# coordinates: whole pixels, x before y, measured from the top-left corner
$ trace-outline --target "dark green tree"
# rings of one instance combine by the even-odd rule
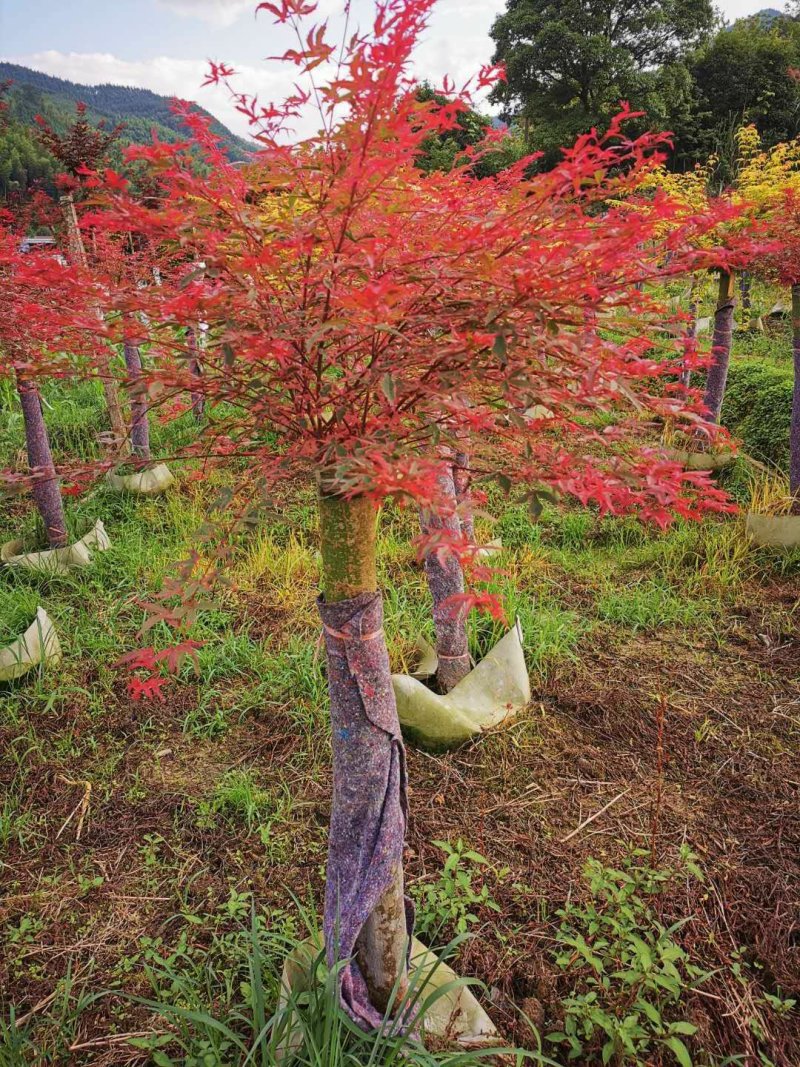
[[[455,165],[470,166],[478,177],[487,177],[497,173],[525,155],[525,146],[517,131],[509,131],[498,143],[496,148],[490,151],[483,151],[473,161],[469,155],[469,149],[481,143],[486,137],[492,125],[492,120],[469,108],[459,111],[455,128],[424,138],[415,164],[426,173],[437,171],[449,172]],[[416,98],[420,103],[443,107],[448,103],[448,97],[435,91],[428,83],[424,83],[416,90]]]
[[[716,16],[709,0],[509,0],[505,12],[496,18],[491,33],[496,45],[494,62],[505,62],[509,79],[493,90],[493,101],[502,105],[506,119],[519,118],[526,130],[532,147],[545,151],[547,164],[558,157],[558,148],[594,126],[603,127],[624,99],[636,110],[648,110],[650,125],[660,125],[671,107],[686,110],[691,100],[691,83],[682,62],[713,31]]]
[[[800,135],[800,89],[795,72],[800,66],[800,20],[794,17],[762,14],[736,21],[733,26],[724,28],[711,40],[699,48],[688,64],[694,84],[694,101],[691,114],[670,124],[676,135],[675,162],[680,169],[714,153],[720,157],[719,182],[723,184],[732,180],[736,130],[744,124],[755,123],[766,148]]]

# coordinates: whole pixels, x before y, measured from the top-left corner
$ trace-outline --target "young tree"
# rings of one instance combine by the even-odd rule
[[[162,286],[108,292],[108,313],[137,311],[150,342],[177,351],[176,327],[210,324],[203,366],[203,394],[222,403],[204,450],[242,457],[263,491],[291,473],[316,480],[322,565],[319,607],[327,652],[333,751],[333,790],[324,924],[328,959],[348,961],[341,971],[342,1002],[362,1027],[377,1026],[396,982],[403,990],[410,913],[403,896],[402,852],[407,810],[405,760],[390,677],[375,563],[377,507],[390,496],[448,519],[452,512],[451,480],[443,478],[439,449],[457,450],[467,436],[481,445],[472,467],[532,496],[556,490],[611,512],[631,511],[660,523],[727,506],[703,474],[686,472],[641,440],[642,415],[670,416],[689,430],[703,423],[701,412],[669,380],[677,365],[652,340],[656,311],[633,287],[641,272],[641,249],[675,208],[660,195],[640,214],[614,207],[649,169],[660,138],[626,139],[617,120],[606,137],[584,136],[553,172],[530,179],[530,158],[483,182],[463,168],[425,176],[413,165],[426,138],[452,129],[464,103],[419,102],[408,69],[412,49],[425,25],[434,0],[384,0],[371,31],[334,44],[323,26],[305,26],[312,7],[301,0],[258,5],[297,28],[305,44],[283,58],[306,74],[330,62],[328,83],[292,95],[283,105],[263,106],[247,95],[236,95],[238,108],[251,119],[260,147],[251,173],[230,167],[203,119],[186,112],[195,134],[192,147],[160,144],[133,152],[157,171],[166,193],[160,211],[150,213],[126,193],[118,176],[105,173],[108,203],[90,222],[111,231],[136,230],[206,266]],[[314,96],[320,107],[320,133],[300,143],[288,143],[284,128]],[[687,233],[710,228],[714,220],[690,218],[675,226],[665,242],[680,272]],[[162,386],[187,389],[192,379],[180,361],[164,359],[146,375]],[[458,556],[467,549],[461,536],[443,526],[429,532],[420,548]],[[153,612],[175,622],[189,610],[173,601],[182,584],[169,583]],[[552,433],[522,415],[535,402],[558,412]],[[189,562],[181,576],[193,604],[204,581]],[[455,607],[498,606],[483,592],[463,592]],[[614,426],[602,430],[591,417],[613,410]],[[228,81],[232,71],[214,64],[211,81]],[[194,163],[199,150],[210,166],[201,178]],[[588,312],[598,326],[587,336],[584,324]],[[484,70],[476,85],[487,86],[495,75]]]
[[[87,263],[86,251],[75,212],[74,190],[80,188],[82,177],[86,172],[96,169],[106,157],[111,146],[117,140],[123,129],[121,124],[106,131],[104,119],[94,128],[87,119],[87,104],[77,102],[75,121],[65,134],[60,135],[40,116],[36,117],[39,141],[52,155],[63,169],[67,190],[61,198],[71,258],[75,262],[85,267]]]
[[[21,251],[21,238],[26,230],[25,217],[17,227],[12,216],[0,217],[0,281],[3,297],[0,301],[0,376],[8,376],[15,382],[23,415],[32,494],[42,521],[50,548],[64,548],[68,539],[59,478],[54,464],[38,386],[40,379],[68,374],[65,357],[58,355],[74,343],[87,350],[85,327],[75,320],[75,309],[83,305],[84,290],[80,273],[65,267],[51,251]]]
[[[790,491],[795,501],[793,510],[800,514],[800,139],[763,149],[756,131],[751,127],[742,132],[741,140],[746,146],[741,153],[745,158],[741,168],[739,184],[753,205],[753,213],[761,225],[764,247],[753,259],[752,270],[791,289],[794,382],[790,437]]]
[[[186,330],[186,342],[188,358],[188,369],[193,381],[193,387],[190,391],[193,413],[196,421],[202,422],[205,414],[205,398],[202,391],[202,364],[200,356],[197,327],[189,326]]]
[[[103,120],[94,128],[88,120],[86,103],[77,102],[75,121],[63,136],[54,131],[40,115],[36,119],[39,129],[39,141],[54,157],[63,169],[67,191],[60,198],[65,224],[71,262],[83,268],[88,266],[87,255],[76,212],[74,190],[79,189],[86,173],[95,170],[106,157],[109,149],[122,132],[122,124],[107,130]],[[111,426],[111,432],[119,446],[126,441],[127,431],[116,381],[112,372],[110,360],[105,360],[100,369],[103,388]]]

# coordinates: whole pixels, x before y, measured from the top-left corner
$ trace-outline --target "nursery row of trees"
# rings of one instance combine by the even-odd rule
[[[370,33],[335,42],[304,0],[259,4],[307,44],[283,58],[304,75],[331,59],[335,73],[314,89],[321,130],[303,143],[290,143],[285,131],[310,94],[299,88],[281,105],[264,105],[239,90],[228,68],[215,64],[210,77],[228,84],[260,147],[250,167],[233,167],[203,116],[182,110],[191,138],[182,145],[159,143],[127,150],[128,174],[102,165],[108,139],[85,125],[50,143],[86,196],[61,200],[67,259],[19,250],[30,215],[4,216],[0,243],[2,372],[14,379],[25,419],[30,475],[7,475],[8,487],[31,487],[57,565],[73,547],[61,497],[64,482],[78,492],[100,476],[126,491],[167,490],[177,460],[229,469],[233,489],[229,508],[148,610],[179,632],[173,651],[149,649],[129,657],[140,691],[158,692],[160,667],[192,648],[190,624],[232,551],[233,537],[289,475],[315,484],[321,555],[319,613],[327,654],[334,775],[324,925],[328,962],[338,963],[342,1002],[360,1027],[378,1027],[387,1009],[399,1026],[413,1025],[399,1004],[407,984],[413,913],[403,893],[403,845],[408,807],[405,756],[396,693],[410,687],[391,678],[376,565],[378,512],[387,498],[420,510],[419,554],[428,575],[436,637],[436,671],[426,714],[445,720],[461,714],[459,687],[475,684],[465,634],[469,610],[504,610],[485,590],[486,557],[475,540],[472,515],[489,480],[528,499],[534,514],[554,495],[663,524],[731,510],[725,495],[692,457],[713,455],[727,440],[717,420],[729,358],[734,269],[762,270],[797,288],[796,158],[791,145],[771,152],[753,145],[746,164],[765,181],[711,198],[697,174],[672,187],[665,179],[666,137],[649,133],[630,139],[625,110],[610,121],[607,133],[581,135],[553,169],[535,173],[526,155],[489,179],[476,177],[477,164],[498,147],[493,137],[470,148],[464,165],[424,175],[415,164],[427,144],[458,129],[472,91],[493,85],[503,73],[489,67],[455,94],[419,93],[407,71],[435,0],[384,0]],[[43,380],[79,377],[102,384],[109,414],[102,461],[54,468],[38,390]],[[711,358],[698,351],[691,312],[667,307],[660,282],[717,273],[721,281]],[[148,431],[150,418],[189,417],[197,420],[197,441],[179,457],[153,456]],[[17,546],[11,566],[48,566],[48,546]],[[666,425],[682,452],[661,447],[657,431]],[[691,373],[707,368],[706,388],[693,388]],[[794,420],[794,456],[800,455],[800,421]]]

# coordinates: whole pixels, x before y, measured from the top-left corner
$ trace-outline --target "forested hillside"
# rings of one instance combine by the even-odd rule
[[[163,141],[176,141],[185,135],[179,119],[172,111],[170,98],[145,89],[114,85],[91,86],[78,84],[11,63],[0,62],[0,84],[11,82],[6,98],[9,105],[7,126],[0,134],[0,198],[12,192],[26,189],[36,182],[49,186],[57,172],[55,161],[38,143],[35,132],[35,117],[41,114],[57,132],[63,132],[74,120],[76,103],[83,100],[88,106],[87,116],[94,126],[103,118],[109,126],[125,124],[118,146],[150,142],[153,130]],[[223,141],[232,160],[244,159],[249,151],[247,143],[214,119],[212,129]]]

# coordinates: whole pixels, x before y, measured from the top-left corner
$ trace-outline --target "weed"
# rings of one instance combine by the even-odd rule
[[[255,783],[251,771],[232,770],[223,775],[217,782],[210,797],[200,802],[198,806],[198,825],[208,827],[214,824],[216,816],[222,816],[224,820],[242,821],[248,829],[253,829],[259,820],[260,815],[269,811],[273,804],[272,797]]]
[[[664,626],[697,626],[706,621],[709,613],[708,605],[679,596],[663,585],[645,581],[624,590],[607,586],[597,601],[597,613],[600,618],[635,630],[652,630]]]
[[[475,880],[478,869],[490,867],[488,860],[478,853],[468,848],[459,838],[454,846],[443,840],[432,843],[446,855],[445,863],[437,881],[410,887],[416,906],[417,927],[420,935],[437,937],[443,929],[460,934],[465,933],[471,925],[479,920],[473,909],[487,908],[497,913],[501,909],[493,898],[485,881],[476,887]],[[508,874],[507,867],[495,872],[498,881]]]
[[[583,1058],[599,1051],[600,1062],[643,1066],[651,1062],[655,1047],[667,1048],[682,1067],[691,1067],[691,1055],[684,1039],[696,1034],[696,1026],[679,1018],[685,993],[710,976],[694,964],[675,938],[688,918],[664,927],[650,902],[678,873],[672,869],[655,870],[644,862],[647,852],[637,849],[618,869],[605,867],[597,860],[588,860],[584,874],[591,895],[587,904],[570,903],[558,912],[562,921],[557,932],[555,963],[568,977],[582,986],[563,1000],[564,1028],[546,1036],[554,1044],[568,1046],[570,1059]],[[684,847],[681,854],[682,872],[702,879],[694,854]]]

